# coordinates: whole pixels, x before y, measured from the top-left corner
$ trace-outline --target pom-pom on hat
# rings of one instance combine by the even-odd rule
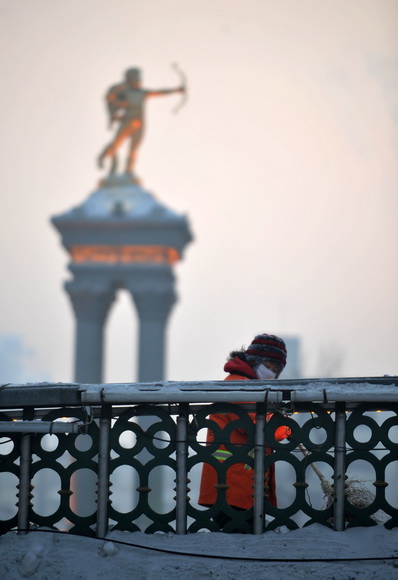
[[[285,343],[282,339],[277,336],[263,333],[256,336],[246,350],[247,360],[249,364],[268,362],[275,364],[279,369],[279,373],[282,371],[286,364],[287,355],[287,351]]]

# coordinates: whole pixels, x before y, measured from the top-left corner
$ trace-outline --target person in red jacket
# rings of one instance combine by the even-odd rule
[[[275,335],[267,334],[258,334],[247,349],[231,352],[224,369],[229,375],[224,379],[234,381],[260,379],[265,380],[278,378],[286,364],[287,356],[287,350],[284,341]],[[239,510],[247,510],[253,507],[253,496],[254,474],[253,470],[249,465],[242,463],[232,463],[227,472],[226,479],[227,488],[226,495],[226,501],[233,508]],[[218,476],[214,468],[208,463],[204,463],[202,473],[198,504],[203,506],[210,507],[216,503],[217,493]],[[273,463],[265,475],[265,484],[266,498],[273,506],[277,506],[275,479],[275,471]],[[230,422],[238,419],[238,415],[229,412],[225,413],[210,414],[209,419],[214,422],[223,430]],[[237,428],[232,431],[229,441],[239,447],[247,443],[248,436],[245,429]],[[234,454],[222,445],[213,454],[218,461],[223,462]],[[213,519],[219,526],[221,530],[232,519],[221,510]],[[274,434],[275,440],[280,441],[289,436],[291,432],[288,427],[282,426],[277,428]],[[214,440],[214,433],[209,428],[207,436],[207,443],[211,444]],[[255,421],[255,413],[250,413],[251,420]],[[266,454],[270,454],[272,450],[267,447]],[[267,421],[272,416],[268,414]]]

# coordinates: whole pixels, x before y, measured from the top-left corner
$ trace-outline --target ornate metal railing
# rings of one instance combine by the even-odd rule
[[[232,518],[225,531],[240,529],[249,533],[258,533],[285,525],[291,529],[316,522],[342,530],[346,527],[381,523],[390,528],[398,525],[398,489],[396,484],[398,461],[398,377],[381,378],[286,381],[267,381],[85,385],[57,384],[4,385],[0,392],[0,533],[17,528],[22,534],[34,526],[47,526],[76,533],[104,537],[110,527],[132,531],[188,533],[203,530],[219,531],[213,517],[221,510]],[[245,511],[234,510],[226,502],[226,472],[233,463],[243,463],[254,469],[253,508]],[[217,503],[210,507],[198,506],[198,485],[203,463],[210,463],[218,473]],[[275,464],[277,486],[278,508],[271,505],[264,496],[264,473]],[[208,416],[215,412],[232,412],[238,418],[223,431]],[[236,446],[230,442],[231,431],[236,428],[245,429],[248,438],[246,445]],[[279,425],[287,425],[292,430],[288,439],[277,443],[273,435]],[[222,464],[212,454],[221,444],[232,453]],[[213,429],[216,441],[213,445],[206,444],[207,428]],[[248,414],[255,413],[255,423]]]

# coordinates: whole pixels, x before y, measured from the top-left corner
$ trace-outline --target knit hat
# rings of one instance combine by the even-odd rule
[[[287,353],[286,345],[282,339],[274,335],[267,334],[263,333],[256,336],[246,350],[246,359],[249,364],[268,362],[275,364],[279,369],[279,374],[286,365]]]

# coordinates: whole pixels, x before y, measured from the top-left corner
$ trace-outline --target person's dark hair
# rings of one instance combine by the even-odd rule
[[[236,357],[245,362],[249,362],[247,361],[247,357],[246,350],[243,346],[240,350],[236,351],[231,351],[227,359],[228,360],[232,360]]]

